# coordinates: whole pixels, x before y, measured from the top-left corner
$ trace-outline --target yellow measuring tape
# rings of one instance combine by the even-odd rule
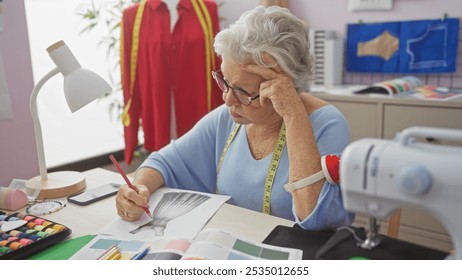
[[[262,212],[266,214],[270,214],[271,194],[275,176],[281,157],[284,147],[286,140],[286,130],[285,125],[286,124],[282,123],[278,137],[278,138],[271,160],[267,173],[264,186],[264,191]],[[220,158],[217,169],[217,178],[221,168],[222,164],[224,160],[225,155],[228,150],[231,143],[235,137],[241,125],[240,124],[236,124],[233,129],[228,138]],[[218,185],[215,187],[217,188],[216,192],[218,192]]]
[[[130,92],[130,96],[128,101],[124,108],[122,115],[122,122],[124,126],[129,126],[131,122],[130,116],[129,116],[128,112],[131,105],[134,92],[138,56],[139,42],[139,32],[142,19],[143,13],[147,0],[141,0],[138,7],[135,18],[132,36],[132,45],[130,59],[130,83],[129,88]],[[123,60],[123,51],[122,47],[123,45],[123,31],[121,34],[121,63]],[[124,28],[121,26],[121,30]]]
[[[212,88],[212,80],[211,71],[215,69],[215,58],[213,50],[213,28],[211,19],[210,14],[203,1],[204,0],[192,0],[191,2],[203,30],[205,42],[206,71],[205,75],[206,79],[207,97],[207,106],[209,112],[212,108],[211,100]]]

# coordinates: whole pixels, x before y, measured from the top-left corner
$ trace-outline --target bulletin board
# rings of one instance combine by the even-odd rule
[[[407,73],[452,73],[456,71],[459,22],[459,18],[444,18],[442,19],[403,21],[399,22],[365,23],[351,24],[347,25],[347,38],[346,67],[347,71],[354,72]]]

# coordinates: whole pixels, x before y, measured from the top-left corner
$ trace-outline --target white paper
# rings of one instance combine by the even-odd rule
[[[3,60],[2,53],[0,49],[0,120],[7,119],[11,119],[12,117],[12,113],[11,100],[8,87],[6,75]],[[0,19],[1,21],[1,17],[0,15]]]
[[[166,188],[161,188],[154,193],[150,199],[150,210],[153,216],[153,221],[145,213],[138,221],[132,222],[125,221],[119,217],[101,229],[97,234],[111,236],[125,240],[151,240],[169,238],[180,238],[193,239],[202,229],[208,221],[221,206],[226,201],[231,197],[227,196]],[[165,229],[162,225],[165,225]]]

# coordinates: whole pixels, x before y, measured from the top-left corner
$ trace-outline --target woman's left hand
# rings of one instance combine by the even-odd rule
[[[303,110],[304,108],[302,101],[294,86],[292,79],[286,75],[275,71],[274,70],[256,65],[247,64],[243,66],[243,71],[261,76],[264,80],[260,85],[259,93],[260,95],[260,103],[264,106],[269,101],[271,102],[276,112],[284,119],[294,114],[299,110]]]

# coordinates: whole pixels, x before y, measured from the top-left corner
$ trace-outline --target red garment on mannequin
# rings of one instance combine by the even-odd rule
[[[204,33],[190,0],[180,0],[177,6],[178,16],[177,22],[172,34],[170,30],[170,14],[166,4],[159,0],[148,0],[144,9],[139,32],[139,44],[135,84],[131,104],[128,111],[131,121],[129,125],[124,128],[125,138],[125,161],[130,164],[134,151],[138,144],[138,130],[141,122],[144,134],[144,146],[146,150],[153,151],[158,150],[170,142],[171,106],[171,94],[174,94],[176,118],[177,135],[180,136],[187,132],[195,123],[209,111],[207,105],[206,58]],[[130,68],[133,28],[139,3],[124,9],[122,22],[123,34],[122,46],[123,51],[121,60],[122,85],[125,105],[130,98]],[[212,0],[204,0],[212,21],[214,36],[219,31],[217,4]],[[223,103],[221,92],[215,83],[212,83],[211,105],[213,109]],[[220,68],[220,62],[216,57],[216,68]]]

